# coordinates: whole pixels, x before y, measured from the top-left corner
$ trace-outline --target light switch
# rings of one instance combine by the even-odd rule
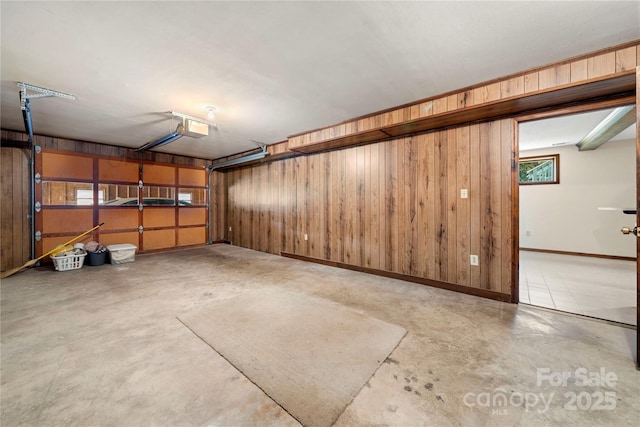
[[[473,266],[478,266],[479,264],[479,260],[478,255],[470,255],[470,264]]]
[[[461,198],[463,199],[467,199],[468,197],[468,189],[462,189],[460,190]]]

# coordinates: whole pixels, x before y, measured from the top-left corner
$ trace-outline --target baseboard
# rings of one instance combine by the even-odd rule
[[[345,269],[411,282],[434,287],[447,290],[486,298],[503,302],[512,302],[510,295],[484,289],[468,287],[452,283],[413,276],[366,267],[359,266],[333,261],[316,258],[281,251],[280,255],[285,257]]]
[[[555,254],[575,256],[588,257],[608,259],[616,260],[631,261],[635,262],[638,259],[635,257],[629,257],[609,255],[586,253],[566,251],[550,250],[545,249],[525,248],[521,247],[520,250],[523,251],[535,252]]]

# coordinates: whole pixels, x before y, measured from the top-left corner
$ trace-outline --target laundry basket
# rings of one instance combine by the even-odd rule
[[[86,256],[86,252],[76,249],[75,250],[67,252],[60,253],[54,256],[52,254],[51,258],[54,264],[55,270],[60,271],[66,271],[70,270],[79,269],[83,266],[84,260]]]

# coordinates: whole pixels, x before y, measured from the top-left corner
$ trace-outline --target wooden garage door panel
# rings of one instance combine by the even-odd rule
[[[176,168],[172,166],[166,166],[150,164],[144,164],[143,167],[142,179],[145,185],[155,184],[158,185],[175,185],[175,172]]]
[[[138,209],[133,207],[123,207],[119,208],[99,209],[99,222],[105,224],[99,229],[103,230],[130,229],[138,229]]]
[[[179,229],[178,234],[178,246],[193,245],[198,244],[202,244],[206,243],[206,231],[205,227],[198,227],[196,228],[189,228]]]
[[[42,234],[65,233],[75,232],[79,234],[90,229],[95,226],[93,223],[93,208],[81,209],[42,209]]]
[[[143,227],[147,228],[164,227],[175,226],[175,209],[177,209],[172,207],[170,208],[143,208]]]
[[[179,208],[179,225],[181,226],[206,224],[206,208]]]
[[[138,163],[130,162],[117,159],[99,159],[98,170],[99,182],[120,182],[137,183],[139,178],[139,167]]]
[[[197,186],[204,187],[207,185],[206,178],[206,171],[203,169],[199,169],[179,168],[179,185],[186,186]]]
[[[105,246],[109,245],[129,243],[139,247],[139,232],[125,232],[123,233],[101,233],[98,241]]]
[[[39,255],[43,254],[72,239],[75,236],[66,236],[62,237],[46,237],[42,239],[42,251]],[[69,245],[71,246],[76,243],[87,243],[98,239],[97,234],[92,233],[81,238],[77,240]],[[47,256],[45,260],[49,260]]]
[[[169,248],[176,246],[175,237],[175,230],[160,230],[144,231],[143,236],[143,248],[145,251],[149,250]]]
[[[49,179],[53,178],[58,179],[81,179],[89,181],[93,181],[93,159],[89,157],[84,157],[68,155],[43,152],[42,157],[42,173],[43,179]]]

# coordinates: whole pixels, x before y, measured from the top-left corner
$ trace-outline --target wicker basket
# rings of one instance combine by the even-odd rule
[[[79,269],[83,266],[84,260],[87,254],[83,251],[82,253],[77,254],[61,253],[51,257],[54,264],[55,270],[60,271],[66,271],[70,270]]]

